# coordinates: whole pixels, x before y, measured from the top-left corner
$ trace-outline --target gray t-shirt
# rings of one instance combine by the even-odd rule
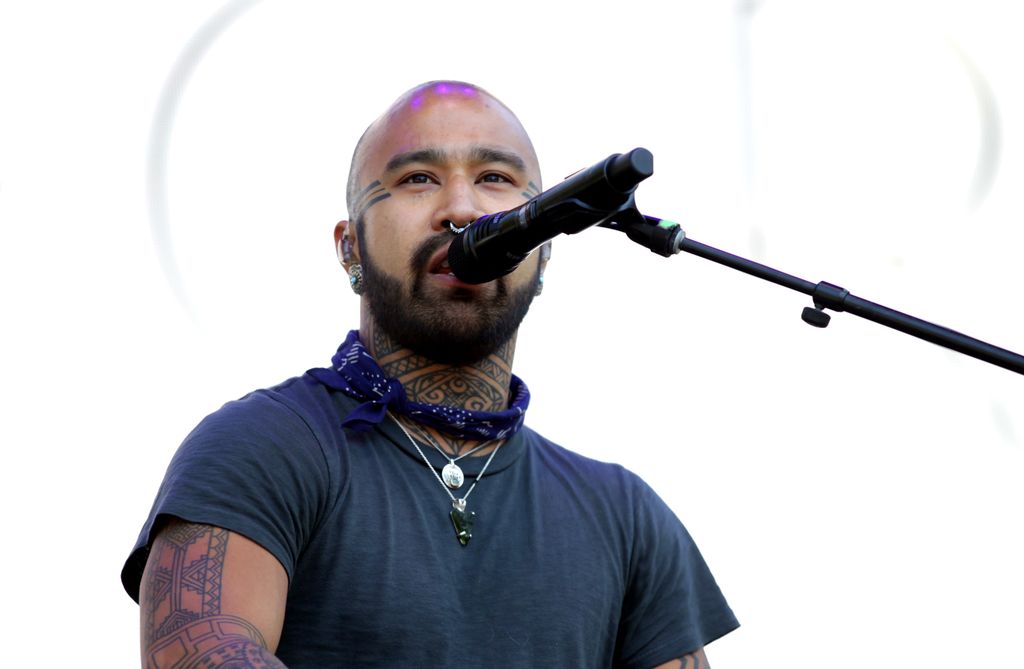
[[[186,439],[171,462],[149,517],[121,574],[125,588],[135,600],[150,544],[166,516],[219,526],[249,537],[273,554],[288,572],[289,590],[283,632],[277,654],[290,669],[336,667],[615,667],[647,669],[701,647],[739,626],[700,554],[679,520],[641,479],[619,466],[598,462],[567,451],[525,427],[500,449],[467,502],[477,516],[470,544],[460,545],[450,519],[451,500],[405,436],[392,421],[362,433],[340,428],[339,422],[357,403],[306,375],[230,403],[205,419]],[[467,457],[458,462],[467,473],[463,495],[487,458]],[[446,463],[438,453],[424,451],[438,469]]]

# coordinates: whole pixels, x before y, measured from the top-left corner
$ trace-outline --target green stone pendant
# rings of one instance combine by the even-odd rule
[[[472,528],[475,521],[475,512],[466,510],[466,503],[464,499],[458,499],[453,502],[453,508],[450,514],[456,533],[457,538],[463,546],[467,545],[472,536]]]

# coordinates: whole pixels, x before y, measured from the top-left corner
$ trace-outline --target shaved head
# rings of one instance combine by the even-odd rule
[[[415,111],[431,101],[442,99],[483,99],[500,107],[520,130],[531,152],[529,157],[536,166],[536,154],[525,130],[513,112],[503,103],[484,89],[474,84],[458,81],[440,80],[423,83],[405,92],[379,117],[364,131],[353,152],[346,189],[346,200],[349,216],[353,220],[358,218],[359,212],[354,211],[354,205],[362,186],[362,174],[366,156],[384,133],[406,113],[410,111]]]

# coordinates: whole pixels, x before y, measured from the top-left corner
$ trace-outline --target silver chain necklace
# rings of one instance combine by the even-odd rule
[[[441,448],[437,441],[429,432],[417,430],[417,433],[437,451],[437,452],[449,462],[443,468],[440,475],[443,483],[453,490],[457,490],[464,484],[465,478],[463,470],[457,465],[457,461],[474,453],[494,443],[495,439],[482,443],[466,452],[461,454],[454,458]],[[407,436],[411,437],[409,432],[406,432]]]
[[[467,545],[472,536],[472,529],[476,516],[475,512],[467,510],[467,499],[482,478],[491,462],[504,442],[500,443],[492,452],[476,477],[475,481],[461,498],[456,498],[424,453],[417,442],[401,422],[390,412],[388,414],[410,441],[425,463],[427,467],[439,482],[452,501],[452,509],[450,516],[455,529],[456,535],[461,545]],[[459,457],[465,456],[487,444],[484,444]],[[442,451],[442,455],[448,456]],[[453,465],[454,461],[448,464]],[[458,473],[462,473],[460,468]]]

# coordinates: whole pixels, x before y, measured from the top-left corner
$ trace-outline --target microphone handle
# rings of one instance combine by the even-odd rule
[[[628,203],[638,183],[653,174],[653,155],[645,148],[637,148],[625,154],[614,154],[598,163],[567,177],[564,181],[536,196],[517,209],[485,216],[472,223],[449,247],[449,264],[458,278],[469,283],[483,283],[510,273],[538,247],[561,233],[574,234],[608,219]]]

